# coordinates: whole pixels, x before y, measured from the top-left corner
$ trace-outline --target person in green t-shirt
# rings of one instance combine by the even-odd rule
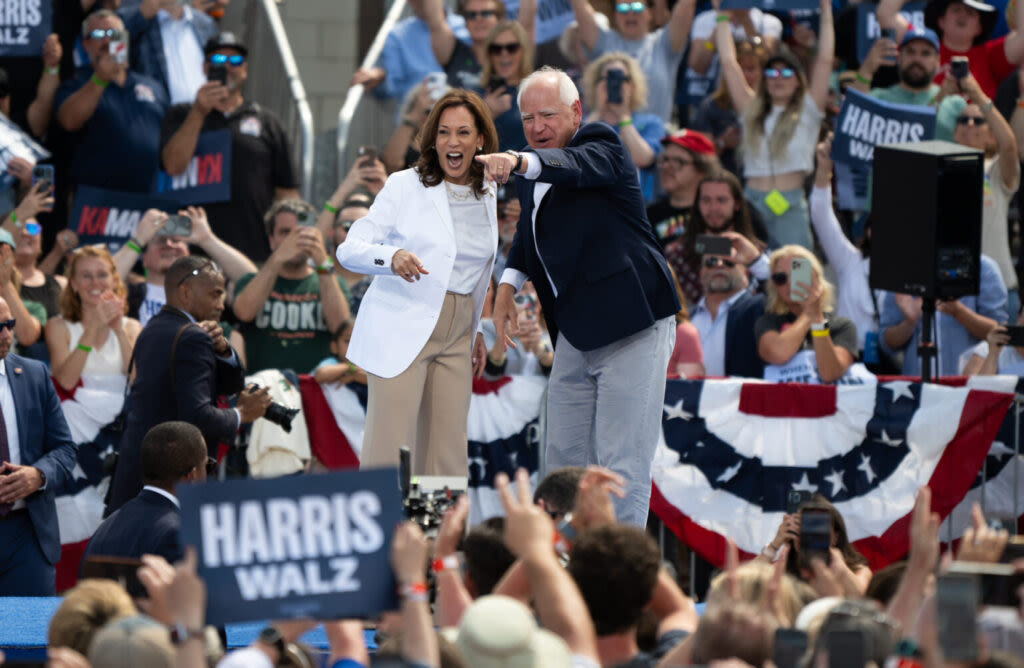
[[[851,86],[884,102],[911,105],[936,107],[936,124],[935,139],[952,141],[957,117],[966,105],[966,101],[959,95],[943,95],[942,89],[933,80],[940,66],[939,43],[937,34],[929,28],[913,27],[906,31],[897,50],[896,42],[883,37],[876,40],[856,74]],[[871,80],[880,66],[898,66],[899,83],[886,88],[869,88]]]
[[[316,213],[308,203],[293,198],[276,202],[265,215],[265,223],[272,253],[258,273],[245,274],[236,281],[234,312],[242,323],[241,330],[245,340],[249,373],[269,368],[290,368],[299,373],[309,373],[330,351],[331,334],[350,316],[347,284],[332,271],[333,262],[327,254],[321,233],[315,226]]]

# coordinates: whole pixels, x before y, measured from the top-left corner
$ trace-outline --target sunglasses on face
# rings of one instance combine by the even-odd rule
[[[99,40],[104,38],[108,38],[112,40],[120,40],[123,36],[123,30],[110,28],[112,29],[94,29],[89,31],[86,35],[86,39]]]
[[[492,18],[496,16],[496,12],[493,10],[481,10],[479,11],[465,11],[463,15],[466,21],[482,18]]]
[[[737,265],[735,262],[718,257],[712,256],[705,256],[703,262],[704,266],[710,269],[715,268],[720,265],[722,265],[727,268],[733,268]]]
[[[764,72],[765,77],[769,79],[783,78],[788,79],[795,76],[795,71],[791,68],[767,68]]]
[[[956,121],[958,125],[969,125],[980,126],[986,124],[986,119],[983,117],[978,117],[966,115],[962,115],[957,117]]]
[[[636,1],[634,2],[627,2],[617,3],[615,7],[616,12],[624,14],[632,12],[633,13],[642,13],[646,8],[645,2]]]
[[[500,44],[494,43],[488,46],[488,53],[491,55],[500,55],[504,51],[510,55],[517,54],[522,46],[517,42],[512,43]]]
[[[788,283],[789,277],[786,272],[777,272],[771,274],[770,278],[775,284],[775,285],[780,287],[785,285]]]
[[[226,55],[228,54],[213,54],[209,56],[209,63],[216,65],[220,65],[229,64],[233,66],[241,66],[245,61],[245,56],[238,54]]]
[[[0,321],[0,331],[1,333],[5,328],[13,332],[16,324],[16,318],[12,318],[6,321]]]
[[[680,169],[692,164],[694,162],[677,157],[667,156],[663,154],[656,159],[656,162],[659,167],[663,167],[667,165],[671,165]]]

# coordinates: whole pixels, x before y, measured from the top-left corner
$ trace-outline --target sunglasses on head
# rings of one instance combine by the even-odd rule
[[[733,268],[737,265],[735,262],[716,256],[705,256],[703,262],[704,266],[709,269],[722,265],[727,268]]]
[[[962,115],[957,117],[956,121],[958,125],[971,125],[980,126],[986,124],[987,120],[983,117],[978,117],[967,115]]]
[[[86,39],[99,40],[104,38],[108,38],[112,40],[118,40],[123,38],[123,30],[110,28],[108,29],[94,29],[89,31],[86,35]]]
[[[210,261],[194,269],[179,280],[176,287],[179,287],[188,280],[199,275],[205,271],[209,270],[219,274],[220,271],[215,262]]]
[[[521,45],[517,42],[503,44],[493,43],[488,46],[488,53],[491,55],[499,55],[503,51],[504,51],[511,55],[519,52]]]
[[[467,11],[463,13],[465,20],[474,20],[480,18],[491,18],[496,16],[496,12],[493,10],[481,10],[477,11]]]
[[[787,284],[789,279],[788,273],[784,272],[777,272],[771,274],[770,279],[778,286],[783,286]]]
[[[783,78],[788,79],[795,76],[795,70],[791,68],[767,68],[764,72],[765,77],[769,79]]]
[[[228,54],[215,54],[210,55],[208,60],[211,64],[218,65],[229,64],[233,66],[241,66],[245,61],[245,56],[238,54],[226,55]]]
[[[12,318],[6,321],[0,321],[0,333],[5,329],[11,330],[13,333],[16,323],[16,318]]]
[[[634,13],[642,13],[646,8],[646,3],[639,1],[632,2],[627,2],[617,3],[615,6],[616,12],[624,14],[631,12]]]

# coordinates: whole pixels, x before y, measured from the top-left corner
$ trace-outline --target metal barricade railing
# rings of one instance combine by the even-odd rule
[[[301,178],[301,192],[304,198],[310,199],[312,194],[314,154],[314,130],[313,117],[292,51],[275,0],[237,0],[229,4],[221,24],[221,29],[235,32],[250,49],[248,57],[248,78],[244,88],[245,98],[273,111],[280,119],[291,143],[293,164],[298,167]]]
[[[393,102],[382,100],[367,93],[362,85],[350,87],[338,115],[337,134],[337,183],[343,179],[354,159],[359,145],[372,145],[383,148],[394,128]],[[405,12],[406,0],[394,0],[360,67],[369,68],[376,64],[389,33]]]

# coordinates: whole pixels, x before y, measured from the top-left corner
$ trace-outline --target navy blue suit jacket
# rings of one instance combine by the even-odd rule
[[[764,361],[759,357],[754,332],[754,326],[757,320],[764,312],[765,300],[764,295],[754,295],[747,293],[730,306],[726,323],[726,332],[725,371],[727,376],[762,378],[764,373]]]
[[[72,477],[76,464],[78,446],[73,441],[47,368],[40,362],[8,353],[5,359],[7,377],[15,404],[21,461],[21,465],[30,465],[40,470],[46,478],[45,488],[26,498],[27,509],[38,541],[44,555],[52,565],[60,559],[61,547],[55,501],[56,495]]]
[[[174,358],[174,384],[171,379],[170,358],[172,344],[179,329],[189,322],[187,315],[174,307],[166,306],[151,319],[137,338],[134,351],[136,375],[127,399],[126,422],[107,507],[108,512],[115,510],[137,495],[142,487],[141,462],[141,445],[143,438],[151,427],[166,421],[179,420],[194,424],[203,434],[209,451],[215,455],[218,442],[233,442],[237,429],[237,417],[234,410],[217,408],[215,403],[218,396],[240,392],[244,383],[243,369],[216,355],[211,338],[197,326],[189,326],[181,336]]]
[[[130,36],[129,51],[132,69],[156,80],[170,93],[170,89],[162,35],[158,18],[145,19],[137,7],[118,11]],[[204,12],[191,9],[193,17],[192,28],[201,49],[205,47],[206,42],[217,34],[217,23]]]
[[[180,543],[180,511],[171,500],[152,490],[143,489],[139,494],[103,521],[90,540],[83,555],[83,563],[88,556],[110,556],[139,559],[144,554],[157,554],[172,563],[182,558]]]
[[[553,341],[560,331],[575,348],[585,351],[599,348],[650,327],[655,321],[678,312],[680,306],[668,267],[648,222],[634,164],[616,133],[606,123],[583,124],[565,149],[532,149],[544,165],[537,181],[553,185],[542,202],[536,221],[536,245],[533,226],[534,181],[518,179],[522,212],[506,266],[527,274],[535,285]],[[556,298],[543,267],[550,272],[557,294]],[[538,246],[543,257],[543,266],[536,252]]]

